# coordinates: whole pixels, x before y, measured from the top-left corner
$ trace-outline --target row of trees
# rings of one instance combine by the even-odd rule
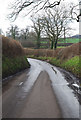
[[[15,39],[18,39],[27,40],[27,38],[32,36],[33,34],[33,38],[35,38],[37,42],[37,48],[40,48],[41,39],[43,36],[43,38],[45,37],[49,39],[50,47],[52,49],[56,49],[57,47],[57,45],[59,38],[64,36],[65,38],[65,34],[68,34],[72,29],[70,25],[70,23],[71,23],[73,19],[72,18],[72,9],[73,5],[72,4],[67,6],[68,5],[61,4],[61,1],[63,0],[56,0],[58,1],[52,0],[54,1],[48,0],[44,0],[46,1],[41,0],[37,1],[39,0],[25,0],[23,1],[19,0],[17,1],[15,0],[15,4],[12,4],[11,11],[13,12],[10,14],[10,18],[14,18],[14,21],[20,13],[25,9],[30,7],[31,8],[29,12],[27,13],[29,13],[34,10],[36,12],[34,12],[35,14],[31,16],[31,19],[33,23],[33,26],[30,27],[33,28],[31,32],[30,33],[28,28],[20,30],[17,26],[12,26],[8,29],[7,34],[7,36],[11,37]],[[36,13],[41,10],[43,9],[43,16],[41,12],[40,17],[38,13],[38,16]],[[35,15],[36,14],[36,17]]]
[[[20,28],[16,25],[11,25],[6,32],[6,36],[11,37],[14,39],[19,39],[20,37],[26,39],[28,33],[28,29],[18,29]]]
[[[36,36],[34,31],[31,31],[29,27],[23,28],[25,29],[21,29],[16,25],[12,25],[7,29],[6,34],[6,36],[14,39],[20,41],[23,46],[26,47],[36,47],[35,40],[36,42]]]
[[[58,6],[59,7],[55,6],[54,8],[49,9],[42,15],[41,16],[37,15],[36,16],[34,15],[31,16],[31,19],[33,23],[33,26],[31,26],[32,30],[32,33],[31,31],[30,33],[28,28],[20,30],[17,26],[12,26],[8,29],[7,34],[8,37],[11,37],[15,39],[27,40],[27,38],[32,36],[35,40],[36,38],[37,43],[37,47],[39,50],[41,43],[40,45],[41,41],[41,38],[44,37],[48,38],[49,40],[51,50],[52,49],[56,49],[57,47],[57,45],[59,38],[65,36],[65,34],[67,34],[72,30],[71,25],[69,28],[69,26],[72,21],[71,14],[71,10],[70,6],[66,7],[66,5],[64,5],[60,6],[62,5]]]
[[[63,37],[64,34],[64,37],[66,33],[67,34],[73,29],[70,27],[69,26],[72,21],[70,10],[71,9],[69,5],[68,8],[64,5],[62,6],[57,7],[57,6],[51,9],[49,9],[45,12],[46,13],[38,17],[37,16],[35,17],[32,16],[33,26],[34,30],[36,34],[37,42],[37,48],[40,48],[40,42],[41,36],[46,36],[49,40],[50,44],[50,48],[53,49],[53,48],[55,49],[57,48],[57,44],[60,37]]]

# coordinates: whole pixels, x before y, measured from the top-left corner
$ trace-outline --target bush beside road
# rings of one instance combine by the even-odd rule
[[[26,57],[25,56],[24,50],[21,44],[15,40],[11,39],[7,37],[2,36],[2,78],[4,78],[12,75],[16,73],[21,71],[22,70],[29,68],[30,66],[28,62]]]

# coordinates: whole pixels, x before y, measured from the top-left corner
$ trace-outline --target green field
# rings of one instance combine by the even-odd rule
[[[76,43],[81,42],[81,39],[71,38],[67,38],[64,40],[65,39],[61,39],[60,38],[59,43]]]
[[[81,42],[81,39],[71,38],[67,38],[64,40],[65,39],[61,39],[57,42],[60,43],[76,43]],[[47,41],[41,41],[41,43],[47,43]]]
[[[81,39],[75,38],[66,38],[64,41],[64,38],[60,38],[58,41],[58,43],[76,43],[81,42]],[[41,43],[45,43],[44,44],[49,42],[47,41],[43,40],[45,41],[41,41]],[[35,42],[36,44],[36,41]]]
[[[59,38],[57,48],[64,48],[64,47],[72,45],[72,44],[81,42],[81,39],[77,38],[66,38],[64,41],[64,38]],[[49,48],[49,47],[51,43],[51,40],[50,43],[48,39],[46,39],[42,40],[44,39],[40,40],[40,47],[41,49],[48,48]],[[36,46],[37,42],[37,41],[35,40],[34,42]]]

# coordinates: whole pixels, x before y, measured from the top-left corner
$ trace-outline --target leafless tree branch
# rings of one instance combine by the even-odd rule
[[[34,10],[36,10],[36,13],[41,10],[44,9],[51,8],[56,6],[59,5],[62,0],[58,0],[56,1],[52,0],[54,1],[52,4],[50,0],[23,0],[25,1],[19,0],[15,0],[15,2],[11,5],[10,9],[13,11],[9,14],[9,18],[13,19],[14,21],[17,17],[24,9],[29,8],[31,9],[28,11],[27,10],[27,15],[33,11]]]
[[[76,11],[75,9],[80,6],[79,5],[79,4],[72,6],[71,11],[71,17],[72,19],[77,21],[78,23],[79,21],[79,16]]]

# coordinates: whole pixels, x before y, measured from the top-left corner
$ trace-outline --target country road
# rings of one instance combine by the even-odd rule
[[[60,72],[57,68],[49,64],[49,63],[34,59],[28,58],[29,63],[30,61],[31,66],[29,70],[26,70],[21,73],[9,78],[7,79],[9,79],[7,83],[3,84],[2,106],[2,114],[3,118],[79,118],[79,103],[74,93],[73,89],[72,89],[68,86],[69,84],[66,79],[65,75],[64,75],[65,73]],[[70,77],[69,77],[69,82],[72,78]],[[73,80],[75,80],[75,77],[73,76]]]

